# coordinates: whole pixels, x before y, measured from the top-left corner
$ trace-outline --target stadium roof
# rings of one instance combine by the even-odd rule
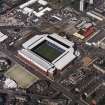
[[[8,36],[3,34],[3,33],[0,32],[0,42],[2,42],[8,38]]]
[[[49,71],[49,72],[53,72],[55,69],[55,68],[59,70],[61,70],[66,66],[73,60],[75,59],[77,55],[75,54],[74,53],[74,47],[73,49],[74,43],[54,33],[49,35],[48,34],[42,35],[37,35],[33,37],[29,40],[23,44],[24,49],[18,51],[18,53],[26,59],[28,60],[39,67],[46,72]],[[37,47],[41,43],[45,40],[49,41],[49,43],[50,43],[55,47],[56,47],[57,50],[63,50],[64,52],[51,62],[48,61],[42,57],[31,51],[32,48]],[[47,50],[46,53],[48,53]]]

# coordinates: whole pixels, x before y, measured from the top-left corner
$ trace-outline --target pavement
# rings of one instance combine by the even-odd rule
[[[73,95],[71,91],[69,91],[64,87],[58,83],[52,80],[41,72],[40,71],[38,68],[32,65],[31,65],[23,59],[17,57],[17,52],[16,54],[17,49],[13,48],[14,49],[10,48],[13,50],[8,49],[10,50],[6,49],[1,49],[0,50],[2,50],[2,52],[3,52],[8,56],[11,58],[12,58],[17,62],[23,66],[31,72],[36,75],[41,79],[48,80],[51,84],[52,88],[53,88],[58,91],[64,94],[68,99],[72,100],[73,103],[70,104],[72,105],[77,101],[79,103],[81,104],[79,105],[86,105],[79,97],[78,95],[76,96]]]

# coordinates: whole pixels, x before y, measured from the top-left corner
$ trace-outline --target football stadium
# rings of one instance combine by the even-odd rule
[[[54,33],[52,34],[37,35],[33,37],[24,43],[23,42],[23,47],[22,49],[18,51],[18,54],[27,60],[31,63],[38,67],[45,72],[50,73],[52,73],[53,74],[55,70],[62,70],[71,62],[78,56],[80,55],[79,51],[78,54],[75,54],[74,47],[73,48],[74,44],[74,43]]]
[[[61,55],[64,51],[64,50],[57,46],[45,40],[44,41],[35,47],[31,49],[31,51],[37,54],[48,61],[51,62]]]

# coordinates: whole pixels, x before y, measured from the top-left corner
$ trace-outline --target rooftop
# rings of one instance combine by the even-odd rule
[[[51,8],[47,6],[48,2],[44,0],[30,0],[25,3],[21,5],[20,6],[19,8],[24,12],[22,13],[29,14],[33,13],[35,16],[39,17],[43,16],[46,12],[53,10]]]
[[[73,53],[75,52],[73,47],[74,45],[74,43],[69,41],[70,40],[65,39],[62,37],[54,33],[53,34],[37,35],[28,40],[27,42],[23,43],[23,48],[25,49],[19,50],[19,54],[23,56],[24,56],[24,58],[28,59],[29,61],[29,59],[36,65],[45,71],[53,71],[55,67],[56,68],[59,70],[61,70],[66,66],[73,60],[75,59],[77,55]],[[79,55],[79,52],[78,53]]]

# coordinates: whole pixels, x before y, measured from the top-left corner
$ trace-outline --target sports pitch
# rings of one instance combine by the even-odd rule
[[[14,66],[8,70],[5,74],[6,76],[14,80],[15,80],[18,85],[18,87],[24,88],[28,88],[35,82],[39,79],[39,78],[31,73],[21,66],[20,65],[16,65]]]
[[[47,41],[44,41],[35,47],[30,50],[43,58],[48,61],[51,62],[61,55],[64,51],[64,50],[53,44]]]

